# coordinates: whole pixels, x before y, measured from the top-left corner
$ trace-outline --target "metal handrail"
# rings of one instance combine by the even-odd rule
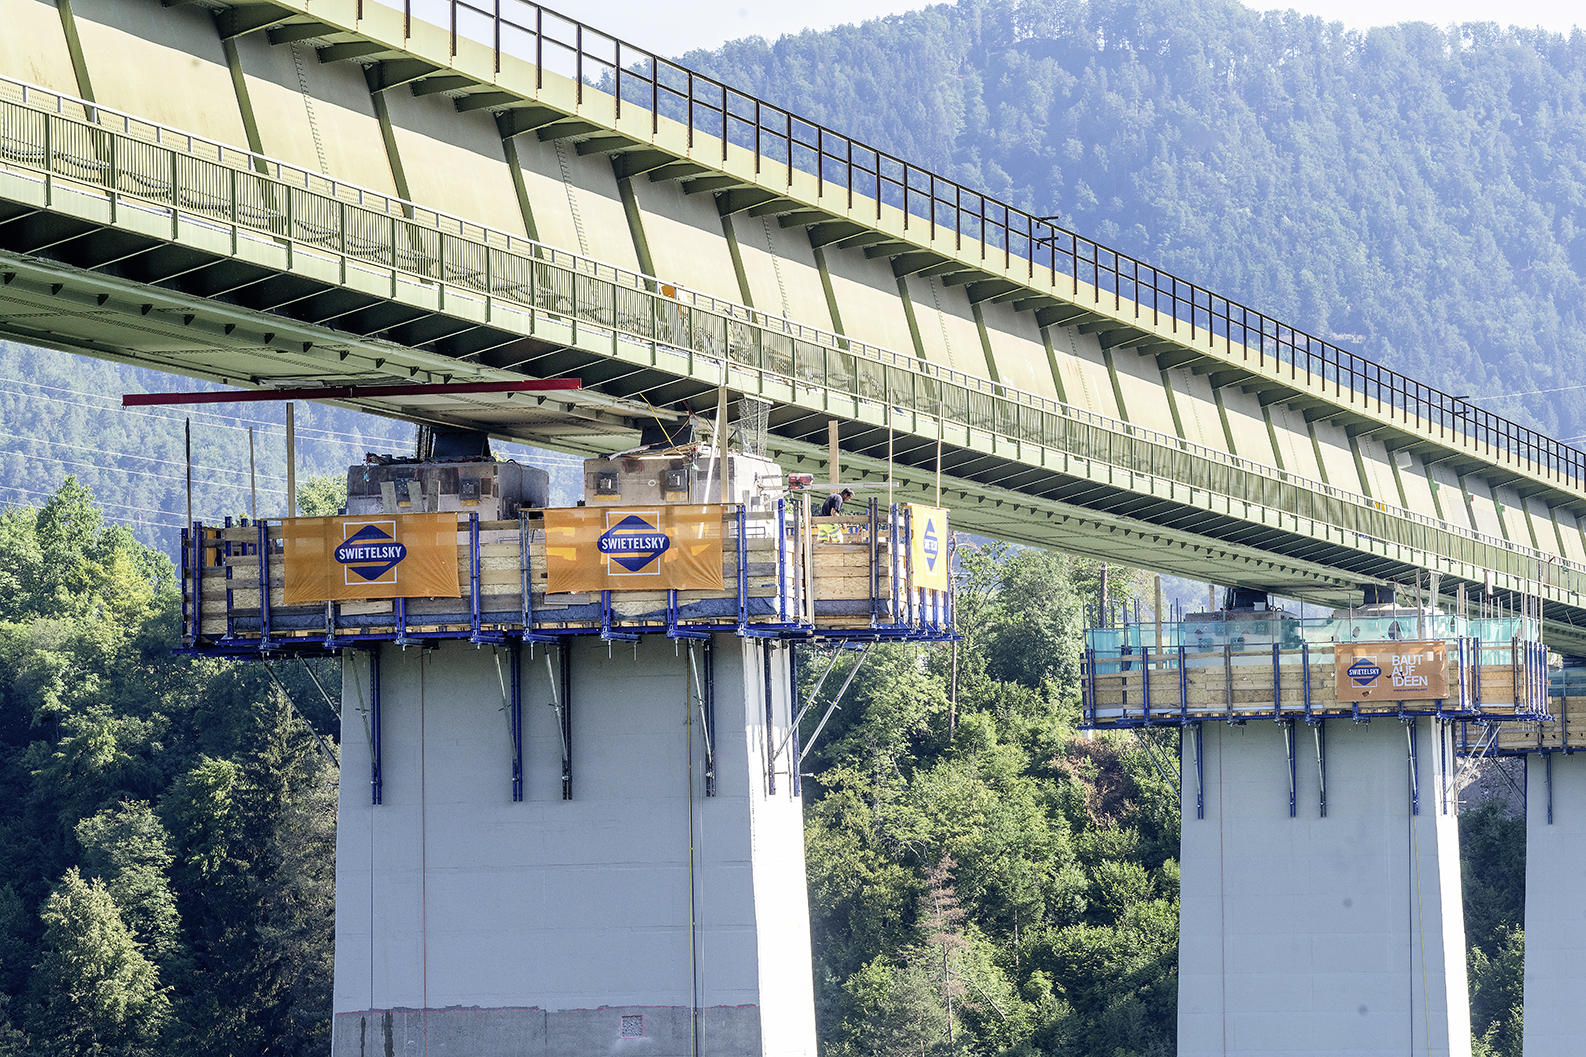
[[[845,193],[850,211],[858,198],[872,200],[878,221],[886,205],[901,210],[905,230],[923,222],[932,241],[944,230],[952,235],[955,252],[977,251],[980,260],[1011,273],[1022,262],[1026,282],[1035,283],[1037,265],[1048,273],[1051,290],[1067,285],[1069,299],[1079,298],[1083,283],[1097,305],[1109,294],[1116,312],[1126,300],[1150,312],[1153,325],[1188,326],[1185,342],[1212,347],[1218,338],[1255,350],[1260,366],[1269,358],[1295,378],[1303,371],[1382,409],[1466,435],[1489,456],[1530,463],[1555,480],[1586,488],[1586,452],[1415,380],[1205,288],[870,145],[849,137],[528,0],[419,0],[422,13],[441,12],[454,60],[461,39],[491,48],[497,74],[505,54],[536,66],[536,89],[543,88],[546,68],[572,79],[580,105],[587,89],[610,96],[619,119],[625,106],[650,113],[653,132],[663,117],[686,125],[690,149],[696,132],[719,140],[724,163],[731,145],[752,152],[755,175],[782,168],[790,188],[796,171],[814,176],[822,196],[829,182]],[[412,37],[415,0],[368,0],[402,12],[405,42]],[[366,0],[357,0],[360,20]]]
[[[1368,510],[1501,551],[1538,567],[1506,570],[1524,579],[1544,580],[1543,567],[1578,573],[1586,587],[1586,565],[1494,537],[1194,442],[938,365],[661,280],[301,170],[291,165],[146,122],[147,139],[112,129],[138,119],[31,85],[0,79],[22,90],[22,103],[0,97],[0,141],[14,145],[0,164],[41,170],[92,186],[111,185],[117,195],[223,218],[243,227],[458,286],[706,356],[741,363],[729,327],[748,328],[756,351],[786,342],[787,370],[760,368],[800,388],[823,389],[859,399],[906,405],[931,418],[961,411],[968,426],[1086,457],[1117,461],[1138,444],[1149,446],[1146,473],[1174,480],[1156,453],[1181,454],[1283,486],[1296,493],[1284,507],[1262,499],[1262,504],[1304,517],[1298,497],[1322,496],[1353,508]],[[1057,441],[1050,422],[1019,409],[1102,431],[1100,444]],[[1205,486],[1206,474],[1175,477],[1190,486],[1244,500],[1262,488],[1216,489]],[[642,317],[618,311],[616,301],[638,296],[651,308]],[[818,379],[800,364],[801,346],[822,353]],[[901,393],[889,371],[897,370],[924,381],[924,387]],[[860,359],[885,367],[878,380],[861,378]],[[299,185],[299,177],[314,177],[327,187],[323,193]],[[82,154],[113,159],[80,171]],[[208,183],[196,192],[183,188],[182,177]],[[1351,530],[1387,542],[1402,542],[1356,527]],[[368,237],[348,234],[354,224],[366,226]],[[37,142],[22,134],[39,121]],[[472,257],[482,262],[478,268],[458,265]],[[134,167],[141,158],[151,162],[147,171]],[[34,105],[37,98],[54,103],[45,109]],[[597,297],[609,283],[612,298]],[[73,170],[58,174],[56,162]]]

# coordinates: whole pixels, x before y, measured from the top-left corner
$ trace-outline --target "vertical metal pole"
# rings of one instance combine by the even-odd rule
[[[729,480],[729,469],[726,438],[726,420],[728,397],[727,389],[725,385],[718,388],[718,401],[715,431],[715,443],[719,460],[720,492],[720,502],[725,506],[731,501],[731,486]]]
[[[512,735],[514,756],[513,767],[512,798],[514,802],[521,802],[524,798],[522,694],[521,642],[510,643],[510,723]]]
[[[1289,817],[1293,818],[1297,817],[1297,752],[1295,722],[1291,719],[1283,723],[1288,766],[1289,804]]]
[[[469,513],[470,598],[471,632],[473,640],[477,642],[482,627],[481,604],[481,553],[479,533],[479,519],[477,511]]]
[[[1231,644],[1224,642],[1223,649],[1224,670],[1225,678],[1225,709],[1229,723],[1233,723],[1233,681],[1231,655]]]
[[[807,566],[806,560],[805,538],[808,528],[806,517],[807,511],[807,502],[804,497],[794,503],[792,572],[793,588],[793,606],[795,622],[802,622],[804,612],[803,583],[804,573]]]
[[[563,800],[572,800],[571,770],[572,758],[572,743],[570,682],[571,662],[568,638],[564,638],[558,641],[558,652],[560,664],[561,696],[560,722],[563,741],[563,765],[562,784]]]
[[[1424,641],[1426,637],[1426,626],[1425,607],[1423,603],[1421,570],[1417,569],[1415,575],[1415,595],[1417,615],[1417,638]]]
[[[237,607],[232,594],[232,563],[225,561],[225,637],[230,638],[236,634],[236,617],[232,615]],[[232,541],[226,540],[216,548],[216,565],[220,564],[220,555],[232,558]],[[232,528],[232,518],[228,513],[224,523],[225,530]],[[324,607],[330,609],[331,603],[326,602]]]
[[[192,474],[191,417],[186,417],[184,430],[185,440],[186,481],[186,524],[193,525],[192,492],[193,483]]]
[[[833,418],[827,424],[828,457],[829,485],[834,488],[841,482],[840,470],[839,425],[838,419]]]
[[[253,427],[249,427],[249,464],[250,486],[250,518],[257,520],[257,487],[255,453],[255,432]]]
[[[1473,668],[1474,677],[1473,682],[1474,704],[1475,709],[1479,711],[1482,706],[1481,683],[1481,670],[1482,662],[1481,639],[1478,637],[1473,640],[1472,648]]]
[[[381,731],[382,714],[380,664],[380,650],[378,645],[369,651],[371,662],[371,732],[370,730],[372,804],[377,806],[383,803],[383,789]]]
[[[738,597],[738,619],[740,634],[748,627],[748,545],[746,507],[740,503],[736,509],[737,545],[737,563],[736,590]]]
[[[262,520],[257,522],[257,544],[261,616],[261,632],[260,645],[261,649],[269,648],[271,626],[269,574],[269,545],[267,523]],[[199,572],[201,577],[201,566]]]
[[[1318,767],[1319,791],[1319,817],[1327,818],[1326,766],[1325,745],[1325,721],[1318,721],[1313,727]]]
[[[1109,629],[1112,625],[1112,610],[1109,592],[1109,563],[1105,561],[1101,562],[1100,578],[1100,605],[1102,610],[1100,624]]]
[[[1552,752],[1543,753],[1545,764],[1546,810],[1546,825],[1552,825],[1554,821],[1553,812]]]
[[[771,652],[774,647],[773,640],[761,640],[764,676],[764,701],[765,733],[767,760],[767,795],[776,795],[775,773],[775,748],[772,685],[772,667]]]
[[[192,573],[193,594],[192,615],[192,637],[195,645],[202,636],[202,616],[203,534],[201,525],[195,522],[189,521],[188,528],[184,533],[184,540],[190,533],[191,545],[186,557],[189,562]]]
[[[1142,641],[1141,646],[1142,705],[1143,711],[1143,721],[1148,728],[1151,723],[1151,687],[1152,649]],[[1141,637],[1143,641],[1143,628]]]
[[[1419,816],[1418,761],[1418,743],[1417,720],[1412,717],[1406,723],[1409,752],[1409,773],[1412,816]]]
[[[792,706],[798,699],[798,677],[797,650],[795,646],[789,645],[788,673],[791,749],[790,747],[791,787],[792,795],[796,798],[800,798],[802,793],[801,750],[797,717]]]
[[[777,540],[778,623],[785,623],[787,619],[787,607],[789,586],[786,575],[786,520],[787,506],[785,498],[778,498],[777,503],[776,528]]]
[[[878,501],[875,497],[871,497],[868,504],[868,531],[867,535],[869,558],[868,566],[869,572],[869,586],[870,612],[873,617],[878,610],[878,574],[879,540]]]
[[[1181,641],[1177,647],[1177,654],[1180,716],[1181,724],[1187,720],[1188,703],[1187,660],[1185,644]]]
[[[1154,629],[1155,633],[1154,652],[1159,665],[1162,654],[1163,638],[1162,603],[1162,586],[1160,574],[1153,574],[1154,594]]]
[[[286,467],[288,500],[286,517],[297,517],[297,498],[295,482],[295,402],[289,401],[286,406]]]
[[[909,614],[909,625],[915,627],[917,610],[914,585],[912,559],[914,548],[914,541],[912,519],[912,507],[904,507],[904,544],[905,599]]]
[[[1202,723],[1195,722],[1194,727],[1194,744],[1196,787],[1196,819],[1204,819],[1203,745]]]
[[[887,490],[886,497],[889,503],[894,499],[894,431],[892,419],[893,405],[889,403],[887,410],[888,425],[887,470]]]
[[[889,577],[891,588],[892,614],[892,623],[896,625],[904,622],[900,605],[899,576],[900,571],[899,554],[899,505],[891,502],[890,509],[889,538]]]
[[[1451,723],[1438,719],[1433,722],[1438,732],[1439,748],[1439,779],[1441,814],[1449,814],[1448,799],[1448,749],[1450,737]]]
[[[1276,641],[1272,646],[1272,664],[1274,720],[1282,720],[1281,686],[1280,646]]]
[[[1304,711],[1305,718],[1310,722],[1312,711],[1312,704],[1308,645],[1308,641],[1301,641],[1301,665]]]
[[[530,531],[528,527],[528,515],[526,511],[519,511],[520,550],[520,574],[522,598],[521,608],[522,612],[522,634],[527,635],[532,632],[533,617],[532,594],[533,581],[530,558]]]
[[[196,604],[200,583],[194,574],[190,536],[192,529],[190,525],[181,530],[180,537],[181,547],[180,554],[182,585],[182,613],[184,636],[191,641],[196,641],[195,621],[193,619],[193,608]]]
[[[706,777],[705,796],[710,797],[716,796],[716,776],[714,750],[715,744],[714,656],[713,639],[705,638],[703,645],[704,683],[703,689],[704,711],[703,723],[707,745],[711,746],[712,754]],[[795,761],[798,756],[795,749]]]

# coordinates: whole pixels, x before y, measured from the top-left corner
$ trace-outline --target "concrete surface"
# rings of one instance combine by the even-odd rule
[[[1283,728],[1274,723],[1202,724],[1203,820],[1196,817],[1195,744],[1192,729],[1184,734],[1178,1032],[1179,1057],[1215,1054],[1380,1057],[1429,1054],[1468,1057],[1470,1041],[1454,795],[1448,771],[1455,759],[1434,720],[1417,719],[1419,815],[1411,814],[1407,727],[1395,719],[1363,724],[1330,721],[1325,728],[1327,815],[1320,818],[1314,731],[1297,726],[1297,817],[1289,817],[1289,773]]]
[[[511,801],[511,744],[496,657],[490,648],[446,641],[435,650],[381,648],[383,805],[369,803],[369,655],[358,652],[345,664],[343,766],[338,831],[334,1055],[442,1052],[460,1057],[506,1054],[690,1054],[689,1008],[699,1007],[700,1055],[814,1055],[813,996],[800,801],[790,793],[784,752],[774,794],[768,791],[766,756],[788,724],[787,650],[772,650],[774,739],[767,739],[762,648],[729,636],[715,640],[717,795],[704,797],[704,737],[685,699],[686,648],[652,635],[635,647],[580,638],[571,646],[572,800],[562,800],[560,742],[542,646],[523,654],[526,798]]]
[[[1526,789],[1525,1022],[1523,1054],[1527,1057],[1577,1057],[1583,1050],[1582,1029],[1575,1016],[1586,988],[1586,854],[1586,756],[1553,754],[1550,783],[1547,758],[1534,754],[1527,757]]]

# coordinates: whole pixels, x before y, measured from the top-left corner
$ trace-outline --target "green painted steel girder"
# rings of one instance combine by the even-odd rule
[[[723,385],[773,401],[778,445],[812,445],[829,418],[846,422],[844,443],[873,452],[881,431],[914,439],[916,454],[940,436],[952,487],[1007,534],[1065,517],[1077,531],[1230,555],[1227,566],[1260,570],[1226,582],[1317,582],[1322,570],[1340,585],[1426,567],[1472,583],[1492,568],[1503,591],[1523,590],[1534,556],[1377,506],[1362,510],[1356,496],[1315,497],[1312,484],[1186,449],[1179,440],[1117,424],[1074,418],[1054,405],[1028,404],[980,380],[931,371],[910,356],[890,360],[835,336],[814,334],[776,364],[778,332],[733,309],[734,326],[748,327],[753,353],[731,351],[727,320],[713,304],[694,304],[687,333],[660,334],[677,306],[631,275],[623,295],[645,305],[648,333],[634,333],[599,317],[599,303],[558,292],[596,289],[575,268],[458,235],[441,236],[421,255],[406,208],[394,203],[378,221],[391,227],[383,247],[355,246],[346,229],[307,227],[291,217],[247,216],[235,200],[207,199],[177,185],[131,193],[59,171],[63,161],[47,150],[39,181],[7,185],[0,199],[0,316],[6,333],[33,342],[251,386],[334,374],[363,381],[474,371],[486,376],[587,376],[587,390],[557,406],[489,400],[446,406],[377,406],[379,413],[478,428],[571,451],[610,450],[610,439],[656,414],[675,415]],[[1538,591],[1556,614],[1581,612],[1586,569],[1567,568]],[[997,283],[951,255],[925,249],[937,262],[919,271]],[[827,216],[777,197],[748,208],[766,216]],[[1047,306],[1080,322],[1117,322],[1087,306]],[[133,280],[110,275],[103,267],[136,257],[142,270]],[[1260,387],[1277,383],[1242,365],[1227,371]],[[1393,432],[1392,424],[1367,422],[1350,428]]]

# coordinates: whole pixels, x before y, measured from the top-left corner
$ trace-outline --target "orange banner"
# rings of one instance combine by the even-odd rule
[[[913,583],[916,588],[926,588],[947,591],[949,571],[947,510],[940,508],[909,503],[911,538],[909,542]]]
[[[1336,697],[1341,701],[1432,699],[1445,699],[1448,695],[1446,656],[1446,644],[1440,641],[1338,644],[1335,648]]]
[[[547,589],[549,593],[666,589],[724,590],[722,505],[677,505],[673,506],[557,508],[545,510]]]
[[[395,514],[282,519],[285,546],[285,602],[290,605],[310,602],[423,597],[460,597],[458,518],[455,513]]]

